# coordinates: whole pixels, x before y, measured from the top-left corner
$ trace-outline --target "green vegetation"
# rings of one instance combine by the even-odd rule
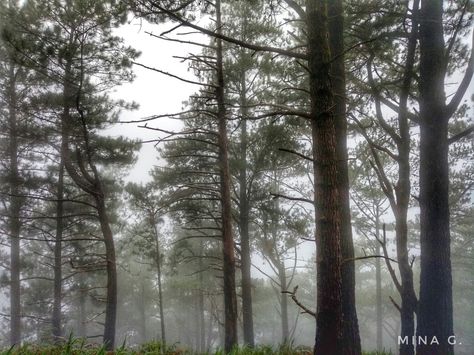
[[[150,342],[136,348],[132,347],[128,347],[124,344],[113,352],[107,352],[104,346],[100,346],[96,344],[87,344],[84,339],[74,338],[70,337],[67,342],[61,345],[50,346],[25,345],[20,348],[12,348],[1,352],[1,355],[98,355],[106,354],[127,355],[150,355],[154,354],[167,355],[187,355],[198,354],[188,349],[179,347],[179,344],[165,345],[159,342]],[[308,355],[314,353],[310,347],[294,346],[290,344],[286,344],[275,347],[267,345],[261,345],[253,348],[247,347],[237,347],[232,350],[229,355]],[[367,352],[362,355],[392,355],[392,352]],[[224,355],[224,352],[221,348],[212,353],[203,353],[205,354]]]

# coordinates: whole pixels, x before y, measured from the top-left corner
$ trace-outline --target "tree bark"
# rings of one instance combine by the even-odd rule
[[[315,206],[317,261],[317,316],[316,341],[314,351],[315,355],[322,354],[343,354],[342,338],[343,332],[342,285],[341,214],[341,200],[338,191],[338,164],[334,104],[334,95],[331,80],[330,67],[331,53],[328,40],[327,6],[324,0],[307,0],[307,14],[309,67],[310,75],[311,116],[315,185]]]
[[[347,135],[346,96],[344,44],[344,21],[342,0],[330,0],[328,4],[328,23],[331,57],[336,58],[331,64],[331,74],[335,108],[334,119],[336,138],[337,170],[337,186],[339,194],[341,215],[340,227],[342,256],[344,262],[341,269],[342,283],[343,341],[342,339],[343,354],[352,355],[361,355],[361,345],[356,307],[355,288],[355,277],[354,250],[352,233],[349,186]]]
[[[80,338],[86,338],[87,336],[86,323],[87,319],[86,314],[86,298],[87,294],[85,281],[83,272],[79,272],[79,284],[78,307],[78,313],[77,321],[78,325],[77,336]]]
[[[247,131],[247,113],[246,82],[246,74],[244,70],[241,75],[240,100],[242,120],[241,122],[240,163],[239,181],[240,197],[240,212],[239,219],[241,250],[242,295],[243,332],[244,339],[244,343],[250,347],[254,347],[254,331],[253,320],[252,297],[251,268],[251,255],[249,229],[249,204],[247,180],[247,146],[248,142]]]
[[[280,306],[281,316],[282,338],[282,343],[284,344],[289,343],[290,339],[289,338],[290,334],[289,333],[288,309],[288,298],[286,293],[287,289],[287,278],[285,266],[283,262],[278,264],[279,279],[281,288],[280,297]]]
[[[147,300],[145,292],[146,292],[145,283],[143,277],[140,283],[140,301],[138,305],[139,310],[140,322],[140,340],[142,344],[146,343],[147,339],[147,325],[146,304],[146,300]]]
[[[87,161],[92,174],[87,172],[85,166],[80,166],[79,169],[82,173],[78,173],[71,159],[71,154],[69,143],[72,127],[71,108],[79,106],[77,101],[80,100],[82,84],[79,84],[77,90],[75,90],[72,80],[74,76],[72,68],[73,60],[72,56],[74,44],[74,32],[71,30],[69,40],[69,50],[71,51],[65,60],[65,64],[63,84],[63,111],[61,117],[61,154],[65,169],[70,177],[79,188],[90,195],[94,198],[105,248],[107,282],[105,318],[103,340],[106,350],[113,350],[115,345],[116,314],[117,310],[117,278],[115,248],[112,230],[111,229],[105,201],[106,201],[105,193],[100,176],[96,167],[91,159],[91,148],[89,145],[89,134],[87,127],[83,127],[84,138]],[[84,121],[83,113],[78,111]],[[78,166],[84,163],[77,161]]]
[[[104,331],[103,340],[107,350],[113,350],[115,345],[115,332],[116,324],[117,302],[117,282],[116,259],[113,235],[110,225],[105,203],[105,197],[103,193],[98,193],[95,197],[99,218],[100,226],[104,240],[106,261],[107,281],[107,288]],[[102,191],[102,187],[98,190]]]
[[[12,60],[9,65],[8,84],[8,96],[9,152],[9,175],[10,195],[9,218],[10,248],[10,342],[11,346],[21,344],[21,306],[20,299],[21,295],[20,286],[20,235],[21,227],[20,214],[21,210],[20,181],[18,162],[19,158],[18,154],[18,130],[17,103],[17,74]]]
[[[62,250],[63,228],[63,215],[64,209],[63,205],[64,193],[64,165],[61,156],[59,166],[57,188],[56,220],[56,231],[54,249],[54,282],[53,301],[52,324],[52,328],[53,342],[59,342],[62,336],[61,321],[62,295]]]
[[[151,219],[153,225],[155,237],[155,248],[156,257],[155,262],[156,260],[157,276],[158,288],[159,304],[160,322],[161,338],[161,342],[166,346],[166,334],[165,323],[163,302],[162,281],[162,274],[161,267],[162,263],[161,256],[161,250],[159,240],[159,236],[157,226],[157,222],[153,216]]]
[[[453,316],[452,283],[450,251],[449,173],[448,156],[448,120],[445,103],[444,80],[446,73],[446,64],[443,25],[443,0],[422,0],[420,18],[420,78],[419,82],[420,100],[420,225],[421,266],[417,337],[428,337],[428,344],[417,344],[417,355],[448,355],[454,353],[453,346],[448,343],[448,337],[453,335]],[[430,345],[432,338],[437,337],[439,344]]]
[[[205,308],[204,295],[204,290],[203,267],[203,254],[204,250],[203,246],[203,242],[201,240],[200,247],[199,270],[200,270],[198,278],[199,284],[198,302],[199,322],[199,353],[206,353],[206,332],[205,315],[205,311],[204,306]]]
[[[376,277],[376,339],[377,351],[381,352],[383,349],[383,324],[382,301],[382,290],[381,267],[381,259],[376,257],[375,261]],[[377,240],[380,240],[380,222],[379,209],[377,205],[375,220],[375,232],[377,241],[376,243],[376,255],[381,255],[381,249],[380,244]]]
[[[237,301],[235,283],[235,262],[234,241],[232,231],[231,188],[231,180],[228,157],[228,145],[226,115],[226,111],[224,99],[224,84],[222,39],[216,39],[217,48],[216,52],[217,62],[217,81],[216,96],[218,108],[218,131],[219,161],[221,189],[222,225],[223,251],[223,276],[224,290],[225,342],[224,346],[226,353],[229,353],[238,342],[237,333]],[[221,10],[221,0],[216,0],[216,32],[220,35],[222,31]]]

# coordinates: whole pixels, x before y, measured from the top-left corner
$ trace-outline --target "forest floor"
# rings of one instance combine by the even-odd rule
[[[145,344],[136,348],[128,348],[124,345],[112,352],[106,351],[104,347],[100,347],[96,345],[86,344],[81,340],[75,339],[67,342],[62,345],[54,346],[47,345],[43,346],[35,345],[25,345],[20,348],[13,348],[6,350],[0,351],[0,355],[113,355],[210,355],[224,355],[224,350],[218,350],[212,353],[199,353],[184,349],[174,345],[164,347],[160,342],[154,342]],[[254,348],[242,347],[235,348],[229,355],[310,355],[313,353],[311,348],[299,346],[294,347],[287,345],[276,347],[261,345]],[[392,352],[365,352],[364,355],[392,355]]]

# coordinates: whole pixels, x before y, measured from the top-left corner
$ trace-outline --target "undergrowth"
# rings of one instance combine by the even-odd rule
[[[169,345],[165,345],[159,342],[152,342],[136,347],[127,347],[125,343],[120,346],[112,352],[107,352],[104,346],[89,344],[88,345],[84,339],[70,338],[60,345],[43,345],[27,344],[20,347],[13,347],[0,352],[1,355],[112,355],[110,354],[119,355],[225,355],[224,349],[218,349],[213,352],[207,353],[198,353],[181,347],[177,344]],[[283,344],[276,347],[268,345],[259,345],[253,348],[243,346],[234,348],[228,355],[312,355],[312,348],[303,346],[295,346],[291,344]],[[367,352],[363,355],[392,355],[392,352]]]

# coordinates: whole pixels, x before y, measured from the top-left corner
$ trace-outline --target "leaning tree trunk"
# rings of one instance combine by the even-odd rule
[[[453,346],[448,343],[448,338],[453,335],[453,316],[452,283],[450,251],[450,218],[449,205],[448,120],[445,103],[444,80],[446,73],[446,63],[443,28],[443,0],[422,0],[420,23],[420,77],[419,81],[420,101],[420,190],[419,198],[420,206],[420,227],[421,265],[417,336],[428,338],[428,345],[417,344],[417,355],[448,355],[454,353]],[[440,344],[429,345],[434,336]]]
[[[16,74],[14,66],[12,61],[9,68],[8,100],[9,148],[8,146],[10,163],[9,170],[10,200],[9,213],[10,251],[10,343],[12,346],[21,344],[21,314],[20,291],[20,234],[21,226],[20,215],[21,207],[20,184],[18,161],[18,142],[17,101]]]
[[[235,264],[234,243],[232,231],[231,188],[231,178],[228,157],[228,145],[225,102],[224,101],[224,84],[222,39],[216,39],[217,45],[216,54],[217,60],[216,64],[217,72],[217,79],[216,96],[218,108],[218,131],[219,161],[221,188],[222,222],[223,252],[224,313],[225,341],[224,348],[227,353],[231,351],[238,341],[237,334],[237,300],[235,284]],[[221,1],[216,0],[216,20],[217,32],[220,36],[222,32],[221,9]]]
[[[107,281],[106,301],[105,320],[103,338],[104,343],[107,350],[113,350],[115,343],[116,313],[117,313],[117,279],[116,262],[115,249],[113,235],[110,225],[105,203],[105,197],[102,191],[102,188],[99,188],[99,192],[95,197],[103,239],[105,246]]]
[[[342,266],[341,243],[341,200],[338,191],[338,162],[336,137],[333,87],[331,83],[331,53],[328,40],[327,6],[324,0],[307,0],[308,53],[309,57],[311,108],[311,125],[312,129],[315,189],[315,206],[317,261],[317,288],[316,340],[314,353],[323,355],[332,354],[337,355],[342,353],[343,314],[342,303],[342,279],[341,272]]]
[[[84,122],[83,112],[78,109],[81,94],[82,82],[77,89],[73,85],[74,74],[72,70],[73,58],[69,55],[65,62],[64,76],[63,83],[63,111],[61,117],[61,154],[65,169],[70,177],[79,188],[94,198],[105,248],[106,268],[107,277],[105,318],[103,340],[106,350],[113,350],[115,345],[116,316],[117,310],[117,278],[115,248],[113,236],[107,211],[105,193],[99,173],[91,158],[91,148],[89,145],[89,133]],[[73,134],[73,120],[71,116],[71,110],[74,106],[77,110],[83,122],[82,132],[84,136],[85,150],[86,160],[92,173],[92,176],[84,165],[83,159],[80,159],[75,163],[71,160],[71,153],[69,145],[70,136]],[[69,46],[72,47],[74,33],[71,32],[69,40]]]
[[[330,47],[332,57],[337,58],[332,62],[331,69],[332,82],[334,95],[335,111],[334,117],[335,123],[336,140],[338,192],[339,192],[341,215],[340,229],[341,235],[341,246],[343,262],[341,272],[342,284],[343,339],[342,343],[343,349],[342,353],[346,355],[361,355],[361,347],[355,296],[355,276],[354,249],[352,233],[350,205],[348,163],[347,138],[346,97],[345,69],[344,58],[344,39],[343,35],[344,23],[342,0],[330,0],[328,4]]]
[[[54,249],[54,282],[53,301],[52,324],[52,330],[53,340],[56,342],[60,341],[62,335],[61,322],[62,292],[62,250],[63,228],[63,215],[64,209],[63,205],[64,191],[64,165],[61,157],[60,159],[58,176],[57,189],[56,220],[56,231]]]

